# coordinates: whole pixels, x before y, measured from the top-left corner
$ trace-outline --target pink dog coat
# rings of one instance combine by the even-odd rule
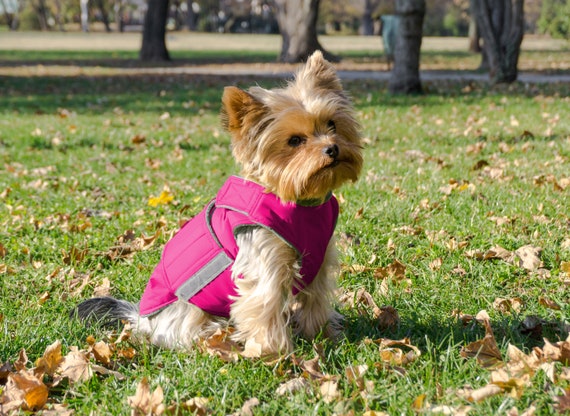
[[[231,175],[222,187],[215,198],[196,216],[187,222],[165,246],[161,259],[150,278],[140,302],[140,315],[145,316],[153,314],[179,299],[185,300],[213,315],[229,317],[232,298],[237,296],[236,286],[231,275],[231,269],[238,251],[235,236],[243,227],[263,227],[272,231],[297,252],[301,263],[300,273],[302,278],[293,289],[294,296],[313,281],[323,262],[326,250],[334,231],[339,210],[336,198],[332,197],[326,202],[317,206],[304,206],[293,203],[282,203],[276,195],[265,192],[263,186]]]

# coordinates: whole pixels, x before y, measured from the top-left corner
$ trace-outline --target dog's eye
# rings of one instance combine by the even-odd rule
[[[297,147],[304,143],[305,141],[305,139],[299,136],[291,136],[288,141],[288,145],[292,147]]]
[[[336,125],[334,121],[332,119],[327,122],[327,128],[333,132],[336,132]]]

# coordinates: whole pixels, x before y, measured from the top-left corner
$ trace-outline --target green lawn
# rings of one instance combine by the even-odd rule
[[[366,164],[358,184],[340,189],[341,211],[337,232],[343,265],[339,295],[366,289],[377,306],[393,306],[399,315],[396,326],[382,327],[370,302],[340,303],[338,308],[346,317],[346,337],[336,344],[320,338],[313,343],[298,339],[294,356],[271,362],[247,358],[228,363],[204,351],[172,352],[126,341],[116,344],[110,363],[101,364],[125,377],[97,374],[83,382],[65,381],[51,388],[55,378],[46,375],[43,380],[50,387],[47,408],[63,403],[78,414],[130,414],[129,400],[144,377],[153,389],[162,386],[165,406],[183,410],[188,400],[199,397],[208,399],[205,412],[222,415],[238,412],[248,399],[259,399],[252,414],[285,415],[386,413],[392,415],[470,407],[470,415],[504,414],[514,406],[521,412],[535,405],[538,414],[556,414],[557,399],[570,389],[568,359],[542,359],[551,371],[529,370],[515,389],[518,378],[498,394],[475,403],[468,400],[464,391],[489,385],[493,372],[461,354],[462,348],[485,337],[485,326],[458,318],[487,310],[496,343],[505,362],[509,343],[528,354],[549,342],[560,342],[568,338],[570,309],[570,85],[513,85],[490,90],[485,84],[426,83],[426,96],[390,97],[384,84],[356,81],[344,84],[354,99],[364,129]],[[229,137],[219,126],[220,98],[224,84],[275,86],[282,80],[229,77],[138,75],[118,76],[0,76],[0,363],[14,363],[24,348],[32,369],[47,347],[60,339],[64,356],[75,346],[86,351],[93,340],[111,342],[109,331],[86,327],[68,318],[68,311],[78,302],[108,289],[112,295],[137,302],[165,243],[182,221],[197,213],[229,175],[236,172],[229,147]],[[476,257],[498,246],[512,252],[528,244],[540,248],[540,264],[529,267],[500,259]],[[116,255],[121,236],[131,229],[137,236],[157,236],[152,245],[129,256]],[[416,351],[398,344],[391,350],[379,346],[379,339],[404,340],[421,352],[408,362],[386,361],[388,353]],[[280,395],[284,383],[299,377],[307,381],[305,389]],[[149,202],[167,187],[175,200],[153,208]],[[367,369],[361,377],[348,377],[347,369],[365,365]],[[398,261],[406,268],[386,277],[386,267]],[[0,370],[0,390],[6,390],[6,374],[17,370]],[[320,375],[306,361],[318,357]],[[35,51],[32,59],[53,59]],[[332,385],[338,395],[322,392]],[[136,355],[123,353],[132,346]]]

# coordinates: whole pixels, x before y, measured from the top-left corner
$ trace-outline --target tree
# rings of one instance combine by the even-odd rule
[[[275,4],[277,12],[277,19],[282,39],[282,46],[279,58],[279,62],[294,63],[304,61],[316,50],[321,50],[326,59],[334,61],[339,59],[323,49],[317,38],[317,27],[318,13],[320,0],[275,0]]]
[[[492,84],[503,83],[510,83],[516,81],[518,74],[518,62],[524,29],[524,13],[523,6],[524,0],[474,0],[474,8],[477,22],[483,41],[483,52],[488,63],[490,79]]]
[[[422,39],[422,27],[426,9],[425,4],[425,0],[396,0],[395,12],[398,17],[398,27],[396,31],[396,38],[394,52],[394,63],[388,87],[391,93],[397,93],[410,94],[422,92],[422,87],[419,75],[419,65],[420,51]]]
[[[380,4],[381,0],[365,0],[363,9],[362,20],[361,18],[362,24],[361,31],[362,35],[369,36],[374,35],[374,21],[373,14]]]
[[[169,61],[170,57],[167,49],[165,40],[166,32],[166,26],[169,4],[169,0],[148,0],[148,6],[143,25],[143,33],[142,44],[139,56],[140,60],[153,62],[160,61]]]

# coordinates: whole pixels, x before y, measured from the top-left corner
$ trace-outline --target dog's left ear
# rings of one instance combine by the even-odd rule
[[[342,85],[332,64],[325,59],[321,51],[317,50],[309,57],[305,65],[300,69],[295,78],[296,85],[305,86],[312,88],[342,91]]]
[[[250,94],[245,91],[233,86],[229,86],[224,88],[222,100],[222,109],[221,114],[222,126],[234,136],[239,134],[244,126],[255,121],[264,114],[264,107],[262,103],[257,100]]]

